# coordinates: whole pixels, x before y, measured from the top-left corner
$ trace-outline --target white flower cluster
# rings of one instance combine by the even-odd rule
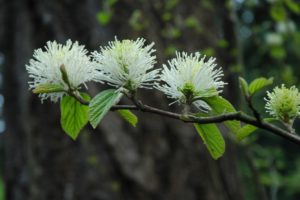
[[[87,54],[88,52],[83,45],[79,45],[78,42],[71,43],[73,42],[70,40],[68,40],[65,45],[59,44],[55,41],[51,42],[49,41],[45,47],[45,51],[38,49],[34,51],[33,57],[26,66],[29,76],[32,80],[29,81],[29,85],[30,89],[34,89],[39,86],[45,84],[54,84],[59,85],[67,91],[70,89],[66,82],[63,80],[61,72],[61,66],[63,65],[68,76],[69,82],[72,88],[75,89],[86,82],[90,81],[95,79],[96,70],[94,65],[91,64],[90,58]],[[63,96],[65,92],[56,92],[52,93],[40,93],[39,95],[42,100],[49,98],[55,102]]]
[[[160,76],[161,79],[165,84],[160,85],[156,83],[156,88],[160,90],[166,94],[170,98],[175,99],[174,103],[175,102],[193,104],[201,110],[206,111],[211,109],[201,98],[215,96],[222,92],[222,88],[224,87],[225,83],[221,79],[223,75],[223,72],[221,68],[217,68],[215,62],[215,58],[209,58],[206,62],[206,56],[201,57],[199,53],[192,54],[188,55],[187,53],[177,53],[175,58],[168,62],[169,66],[163,64],[163,70]]]
[[[65,91],[52,93],[40,93],[42,100],[49,98],[53,101],[56,101],[63,96],[67,91],[79,89],[80,85],[84,84],[88,81],[104,82],[118,88],[124,88],[132,92],[140,88],[146,88],[150,89],[154,87],[164,93],[175,102],[182,104],[194,104],[198,109],[206,111],[211,109],[202,98],[218,95],[222,90],[225,84],[221,79],[223,76],[223,70],[215,64],[215,58],[207,58],[197,53],[188,55],[187,53],[176,53],[176,57],[168,62],[168,65],[164,65],[160,75],[160,69],[153,69],[156,62],[155,50],[153,49],[154,43],[145,46],[145,39],[140,38],[134,41],[132,40],[116,40],[109,42],[109,46],[101,47],[99,52],[95,51],[89,56],[83,46],[78,45],[78,42],[72,43],[69,39],[65,45],[59,44],[55,42],[48,42],[45,51],[39,49],[34,52],[33,59],[30,60],[30,64],[26,66],[28,72],[31,79],[29,83],[31,89],[34,89],[43,84],[54,84],[61,85]],[[70,84],[66,83],[61,70],[63,64]],[[158,83],[161,79],[162,83]]]
[[[152,48],[154,43],[144,47],[145,39],[139,38],[135,41],[129,40],[125,40],[119,41],[116,39],[108,44],[110,45],[106,47],[100,47],[100,52],[93,52],[92,54],[98,70],[103,73],[96,77],[100,81],[104,81],[115,87],[123,87],[129,90],[135,90],[138,88],[151,88],[154,80],[156,82],[159,70],[153,70],[154,66],[156,62],[156,56],[151,54],[156,51]]]

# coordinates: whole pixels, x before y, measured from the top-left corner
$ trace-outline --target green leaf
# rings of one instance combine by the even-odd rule
[[[229,47],[229,42],[228,41],[224,39],[221,39],[217,41],[218,48],[219,47],[224,49]]]
[[[285,58],[287,54],[286,49],[285,49],[281,46],[273,46],[270,50],[270,54],[272,57],[273,58],[279,60],[281,60]]]
[[[261,77],[259,78],[258,78],[251,82],[251,84],[249,86],[249,91],[251,95],[253,95],[260,90],[267,86],[272,84],[273,82],[273,78],[265,79],[267,78]]]
[[[271,7],[270,14],[272,18],[276,21],[282,21],[286,19],[286,13],[285,8],[281,5],[275,4],[275,5]]]
[[[212,56],[214,56],[216,53],[214,49],[209,47],[202,50],[203,55]]]
[[[40,85],[36,87],[33,91],[33,93],[37,94],[42,93],[48,93],[63,92],[64,90],[64,89],[61,85],[55,84],[40,84]]]
[[[110,109],[111,107],[117,103],[121,99],[122,95],[122,93],[114,89],[110,89],[103,91],[94,97],[91,101],[89,105],[88,115],[89,119],[90,122],[93,128],[96,128],[105,115]]]
[[[221,114],[235,112],[237,111],[235,109],[230,102],[220,96],[213,96],[215,97],[206,98],[202,99],[211,107],[214,114]],[[235,133],[239,130],[241,126],[239,121],[235,120],[230,120],[232,121],[225,121],[224,124],[234,133]]]
[[[111,6],[112,6],[117,3],[118,0],[107,0],[108,5]]]
[[[88,106],[84,105],[80,103],[74,98],[70,96],[64,96],[61,101],[60,103],[61,115],[61,125],[64,131],[74,140],[75,140],[80,132],[81,129],[87,124],[88,120]],[[85,100],[89,101],[91,99],[90,98],[87,94],[81,93],[81,97]]]
[[[294,0],[285,0],[285,2],[288,8],[293,12],[297,14],[300,14],[300,4],[295,2]]]
[[[244,78],[240,77],[239,76],[239,81],[240,87],[244,95],[248,97],[249,95],[249,91],[248,84]]]
[[[142,11],[138,9],[137,9],[133,11],[130,18],[128,22],[129,22],[129,25],[133,27],[134,30],[139,31],[143,30],[148,24],[147,20],[144,19]]]
[[[101,25],[107,25],[109,22],[112,16],[112,13],[107,11],[101,11],[97,13],[96,17],[98,21]]]
[[[134,127],[136,127],[137,122],[138,124],[138,119],[136,115],[131,112],[130,110],[124,109],[125,110],[121,109],[123,110],[117,110],[117,113],[126,121]]]
[[[6,190],[4,180],[1,175],[0,180],[0,200],[5,200],[6,198],[6,191],[5,188]]]
[[[246,124],[248,125],[244,125],[237,133],[237,136],[238,140],[241,140],[248,136],[253,132],[258,129],[257,128],[257,127],[252,125]]]
[[[223,138],[223,137],[219,131],[218,127],[214,124],[194,124],[195,127],[200,137],[201,137],[209,152],[214,159],[217,159],[223,155],[225,151],[225,142]]]
[[[251,134],[258,129],[257,127],[249,124],[245,125],[242,128],[238,130],[237,135],[238,140],[241,140],[245,138]],[[266,118],[262,120],[266,122],[271,122],[277,120],[274,118]]]

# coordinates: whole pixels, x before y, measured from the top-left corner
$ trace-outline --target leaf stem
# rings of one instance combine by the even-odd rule
[[[259,113],[255,108],[252,102],[252,96],[245,96],[245,98],[249,108],[250,108],[254,116],[257,120],[257,121],[261,121],[261,117]]]
[[[89,101],[83,99],[78,92],[73,90],[70,90],[66,93],[69,95],[73,97],[79,102],[83,105],[87,105],[88,106],[89,105]]]

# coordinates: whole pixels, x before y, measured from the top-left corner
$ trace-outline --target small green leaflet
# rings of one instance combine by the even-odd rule
[[[244,125],[239,131],[238,129],[237,136],[238,140],[241,140],[248,136],[256,130],[257,130],[257,127],[252,125],[246,124],[248,125]]]
[[[90,123],[94,129],[95,128],[96,128],[105,115],[110,109],[111,107],[117,103],[118,103],[122,96],[122,94],[121,92],[114,89],[109,89],[101,92],[92,99],[89,105],[88,115]]]
[[[112,13],[107,11],[101,11],[97,13],[96,17],[98,21],[101,25],[106,25],[110,22],[112,15]]]
[[[239,78],[239,84],[242,91],[244,95],[248,97],[249,95],[249,93],[248,84],[244,78],[240,77]]]
[[[273,82],[273,78],[265,79],[267,78],[261,77],[259,78],[258,78],[252,81],[249,86],[249,92],[252,96],[254,94],[265,87],[272,84]]]
[[[289,9],[290,10],[295,13],[298,14],[300,14],[300,7],[299,3],[296,2],[298,1],[291,0],[287,0],[285,1],[284,1],[286,5]]]
[[[121,109],[123,110],[117,110],[117,113],[126,121],[134,127],[136,127],[137,122],[138,124],[138,120],[137,116],[130,111],[126,109]]]
[[[60,103],[61,115],[61,125],[64,131],[74,140],[75,140],[80,132],[81,129],[87,124],[88,120],[88,106],[84,105],[80,103],[74,98],[70,96],[64,96],[61,101]],[[86,94],[85,93],[81,93],[81,97],[85,100],[89,101],[90,97]]]
[[[42,93],[47,93],[62,92],[64,91],[64,89],[61,85],[55,84],[40,84],[40,85],[36,87],[33,91],[33,93],[37,94]]]
[[[202,139],[212,157],[216,160],[217,159],[223,155],[225,151],[225,142],[218,128],[215,124],[197,124],[195,123],[194,125],[199,135]]]
[[[249,124],[244,125],[241,129],[238,130],[237,135],[238,140],[242,140],[251,134],[258,129],[257,127]],[[274,118],[266,118],[262,121],[269,122],[271,122],[277,120]]]
[[[216,114],[221,114],[235,112],[237,111],[235,109],[230,102],[220,96],[214,96],[212,97],[203,99],[212,109],[215,115]],[[241,126],[239,121],[233,120],[229,121],[225,121],[224,123],[233,133],[237,133]]]
[[[284,21],[287,17],[287,14],[285,9],[283,5],[278,3],[279,4],[273,4],[275,5],[271,6],[270,14],[273,19],[278,22],[280,21]]]

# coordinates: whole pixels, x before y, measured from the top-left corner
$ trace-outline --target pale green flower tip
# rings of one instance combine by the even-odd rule
[[[300,94],[298,90],[295,86],[289,87],[291,88],[286,88],[284,84],[282,84],[281,87],[275,87],[272,92],[267,91],[266,105],[265,104],[266,112],[267,112],[272,116],[276,118],[281,120],[286,123],[292,123],[295,118],[300,116]]]

